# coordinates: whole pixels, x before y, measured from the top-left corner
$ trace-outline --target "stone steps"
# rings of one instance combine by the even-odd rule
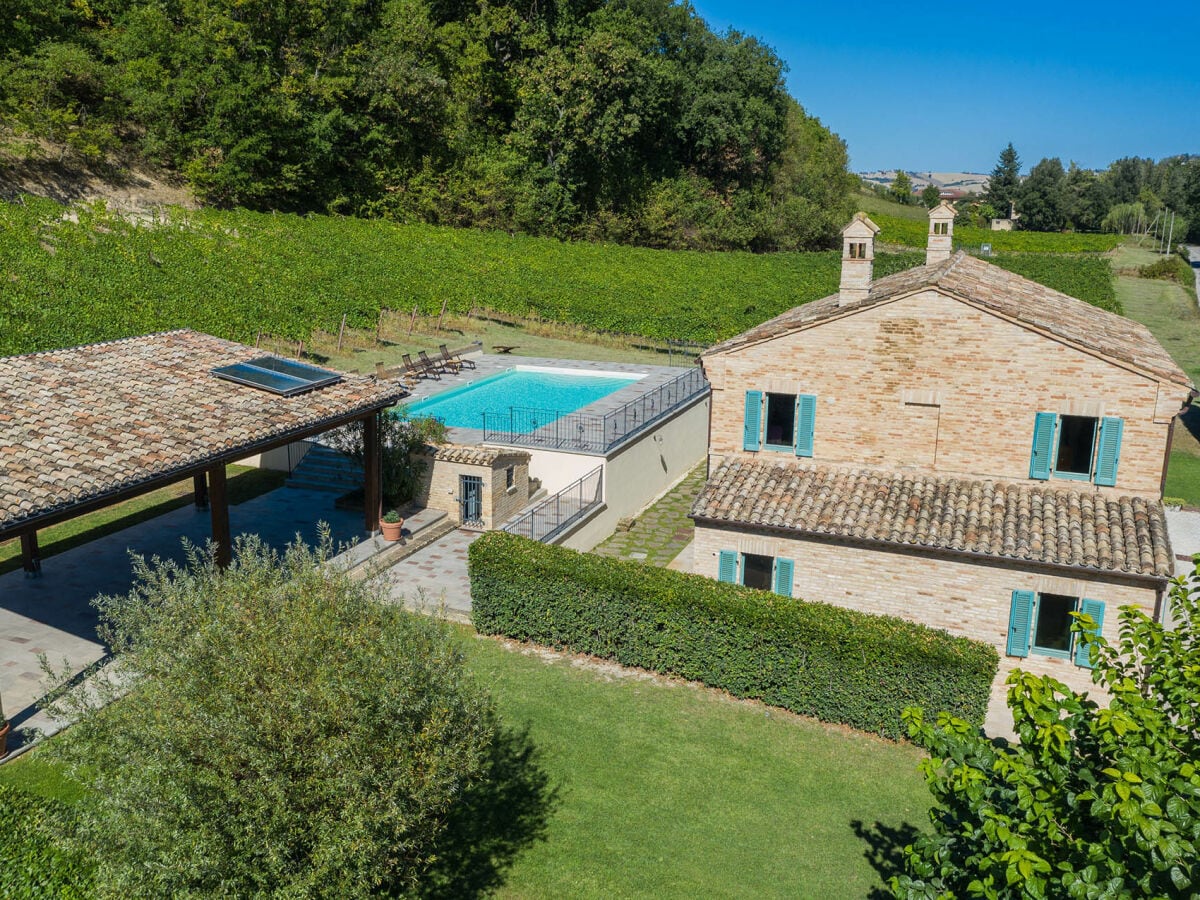
[[[321,445],[314,445],[292,472],[286,482],[286,486],[299,489],[316,490],[342,494],[362,488],[364,480],[363,468],[350,457]]]

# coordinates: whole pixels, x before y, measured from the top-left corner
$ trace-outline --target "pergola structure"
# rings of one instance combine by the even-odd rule
[[[363,421],[366,440],[364,498],[366,531],[378,530],[381,500],[378,417],[407,393],[398,384],[361,376],[331,376],[311,382],[247,365],[258,357],[261,365],[295,366],[286,360],[262,362],[262,351],[193,331],[183,330],[0,359],[0,541],[20,537],[25,571],[35,575],[40,569],[37,540],[38,529],[188,478],[193,478],[197,505],[209,507],[218,565],[229,565],[232,551],[225,468],[229,463],[357,421]],[[213,371],[231,369],[252,374],[240,383]]]

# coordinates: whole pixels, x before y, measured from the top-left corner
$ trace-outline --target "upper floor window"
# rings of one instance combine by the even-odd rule
[[[505,485],[507,490],[512,490],[515,486],[515,466],[507,466],[505,474]]]
[[[1096,485],[1115,486],[1123,429],[1123,420],[1119,418],[1079,416],[1042,412],[1036,414],[1035,419],[1029,478],[1046,480],[1052,477],[1077,480],[1093,481]]]
[[[811,457],[813,453],[816,401],[814,395],[771,393],[756,391],[746,391],[745,401],[743,447],[749,451],[769,450],[792,452],[801,457]]]

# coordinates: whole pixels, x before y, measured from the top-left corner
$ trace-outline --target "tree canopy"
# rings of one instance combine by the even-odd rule
[[[242,537],[232,568],[219,571],[209,555],[193,554],[186,569],[170,563],[136,564],[137,586],[127,596],[98,598],[102,632],[119,661],[98,674],[88,695],[68,691],[59,708],[77,721],[68,734],[48,747],[89,790],[61,829],[64,845],[95,861],[98,896],[361,897],[444,885],[446,897],[461,895],[450,887],[464,876],[486,884],[543,827],[552,797],[528,747],[496,720],[489,696],[466,672],[460,640],[447,626],[380,600],[378,588],[354,582],[328,562],[328,545],[318,553],[298,544],[279,556],[253,537]],[[482,801],[492,794],[504,797],[503,809]]]
[[[780,57],[751,35],[713,33],[689,5],[671,0],[596,0],[543,4],[462,0],[220,0],[199,4],[168,0],[48,0],[41,4],[20,0],[16,26],[0,38],[0,123],[32,152],[37,138],[51,138],[72,153],[96,159],[120,147],[181,172],[204,201],[221,206],[349,213],[665,246],[770,249],[826,245],[848,215],[851,178],[844,144],[786,94]]]
[[[983,199],[1002,217],[1009,217],[1011,205],[1015,202],[1020,181],[1020,159],[1011,141],[1000,154],[998,161],[989,178],[988,187]]]
[[[911,736],[932,755],[922,764],[933,796],[932,833],[920,835],[907,849],[907,873],[891,881],[895,896],[906,898],[1162,898],[1196,896],[1200,885],[1200,654],[1200,567],[1174,584],[1170,597],[1170,628],[1134,607],[1123,607],[1118,641],[1114,645],[1090,633],[1096,623],[1082,615],[1074,627],[1090,648],[1094,682],[1112,697],[1105,706],[1051,678],[1015,671],[1009,676],[1008,700],[1020,744],[990,740],[963,721],[942,715],[933,724],[918,710],[909,710]]]

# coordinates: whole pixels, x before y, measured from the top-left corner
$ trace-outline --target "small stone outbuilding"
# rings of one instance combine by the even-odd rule
[[[529,472],[530,453],[512,449],[447,444],[427,447],[423,455],[426,465],[415,500],[421,506],[446,512],[451,520],[464,527],[490,530],[498,527],[519,512],[528,504],[531,494]]]

